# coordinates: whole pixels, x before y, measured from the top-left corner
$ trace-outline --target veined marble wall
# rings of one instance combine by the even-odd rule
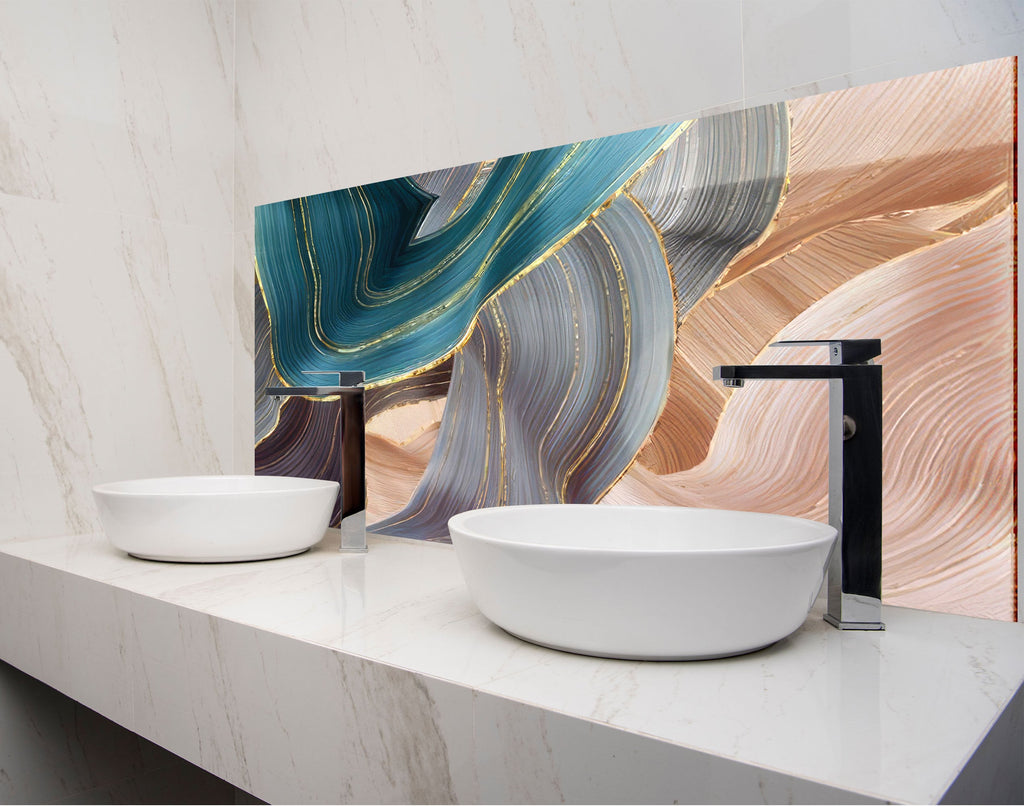
[[[1009,58],[773,104],[257,207],[256,386],[309,384],[304,372],[363,370],[367,384],[369,521],[374,532],[446,542],[450,516],[480,506],[553,503],[671,504],[769,511],[827,521],[826,385],[754,383],[734,395],[710,379],[715,363],[826,362],[822,348],[782,351],[768,346],[782,340],[880,337],[884,367],[884,597],[887,602],[1007,619],[1014,618],[1014,210],[1015,59]],[[256,395],[256,471],[333,478],[337,433],[334,404]]]
[[[146,476],[228,471],[231,467],[233,310],[230,266],[232,250],[233,50],[234,3],[230,0],[31,2],[0,1],[0,290],[0,373],[4,379],[4,425],[0,430],[0,539],[92,531],[98,526],[90,488],[100,481]]]

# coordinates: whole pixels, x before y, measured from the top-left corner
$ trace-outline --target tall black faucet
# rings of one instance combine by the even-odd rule
[[[364,392],[364,371],[323,372],[304,372],[302,374],[334,375],[338,384],[331,386],[287,387],[266,387],[265,394],[275,397],[298,396],[334,399],[338,408],[340,447],[336,472],[340,484],[340,526],[341,538],[340,551],[362,553],[367,551],[366,532],[365,435]]]
[[[831,557],[828,573],[826,621],[840,629],[882,630],[884,626],[881,620],[882,512],[882,367],[871,361],[881,353],[880,339],[850,340],[778,341],[770,346],[820,344],[829,346],[830,365],[762,365],[718,366],[713,369],[713,378],[730,387],[742,387],[745,381],[758,379],[829,380],[829,522],[839,532],[838,544]]]

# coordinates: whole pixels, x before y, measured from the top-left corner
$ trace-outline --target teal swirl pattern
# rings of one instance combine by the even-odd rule
[[[302,385],[304,371],[363,370],[370,385],[399,378],[441,362],[465,340],[477,312],[499,289],[548,256],[581,229],[596,212],[623,189],[625,182],[676,138],[683,127],[675,124],[497,159],[464,210],[438,228],[418,238],[435,197],[408,177],[256,207],[256,265],[271,324],[271,344],[277,373],[290,385]]]

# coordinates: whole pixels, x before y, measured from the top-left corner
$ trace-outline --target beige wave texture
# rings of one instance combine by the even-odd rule
[[[1014,59],[1001,59],[860,87],[790,102],[792,121],[791,187],[774,231],[760,246],[730,266],[724,284],[797,247],[809,237],[842,223],[885,215],[909,218],[911,222],[925,210],[983,200],[992,189],[1005,182],[1012,163]],[[928,228],[940,228],[953,219],[941,211]]]
[[[1013,376],[1013,212],[1008,210],[985,225],[860,274],[815,303],[775,335],[780,339],[880,337],[883,345],[884,389],[883,597],[887,603],[1002,619],[1014,619]],[[658,503],[767,511],[827,520],[826,384],[810,382],[753,382],[731,394],[706,458],[692,469],[660,477],[636,465],[602,503]],[[764,363],[822,363],[820,348],[767,349],[757,359]],[[757,310],[736,312],[756,317]]]
[[[424,423],[421,434],[401,445],[368,429],[366,436],[367,478],[367,519],[371,523],[401,509],[412,496],[419,481],[425,471],[436,442],[439,423],[431,416],[430,421]]]
[[[1014,60],[1003,59],[790,102],[791,126],[790,188],[769,236],[731,262],[717,286],[686,316],[677,333],[674,367],[665,411],[639,458],[640,465],[660,475],[691,468],[705,457],[726,399],[725,391],[711,382],[711,367],[724,363],[749,363],[787,322],[853,277],[884,262],[969,230],[1007,207],[1012,198]]]

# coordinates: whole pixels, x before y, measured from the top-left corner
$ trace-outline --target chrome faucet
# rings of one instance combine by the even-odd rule
[[[286,387],[267,387],[265,393],[269,396],[278,397],[295,396],[336,398],[339,418],[339,431],[341,443],[336,474],[340,483],[340,529],[341,535],[340,552],[362,553],[367,551],[366,532],[365,435],[364,388],[365,374],[361,371],[325,372],[316,371],[302,374],[337,375],[337,384],[332,386]]]
[[[849,340],[779,341],[770,346],[787,346],[811,344],[829,345],[830,365],[760,365],[718,366],[713,369],[713,378],[728,387],[742,387],[746,380],[764,379],[829,380],[829,522],[838,531],[838,544],[831,557],[828,570],[826,621],[839,629],[882,630],[881,611],[882,521],[882,367],[871,361],[881,353],[880,339]]]

